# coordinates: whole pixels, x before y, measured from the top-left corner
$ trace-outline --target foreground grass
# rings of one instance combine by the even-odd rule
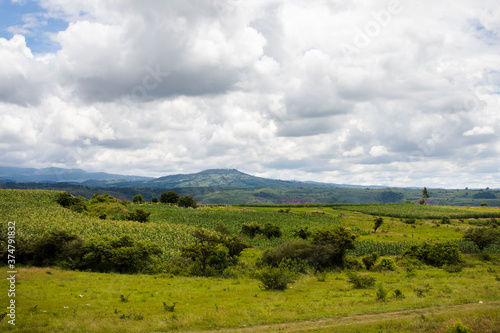
[[[232,279],[134,275],[107,274],[65,271],[51,268],[19,268],[16,298],[16,326],[9,325],[5,320],[0,323],[0,331],[39,332],[152,332],[179,332],[219,330],[238,331],[244,328],[260,332],[277,331],[281,326],[262,327],[265,325],[285,325],[287,331],[313,330],[318,332],[349,331],[352,327],[365,331],[379,331],[383,329],[399,331],[435,331],[455,320],[500,330],[500,291],[499,284],[500,268],[498,261],[486,263],[468,258],[468,267],[459,273],[448,273],[440,269],[428,267],[416,271],[415,277],[407,277],[403,268],[393,272],[367,273],[376,277],[378,283],[382,283],[389,296],[386,302],[376,300],[376,288],[366,289],[353,289],[347,280],[345,272],[330,273],[323,283],[311,275],[302,277],[285,292],[265,292],[260,290],[257,281],[249,278]],[[391,297],[395,289],[400,289],[406,297],[402,299],[395,299]],[[163,302],[169,305],[177,302],[173,312],[166,311]],[[7,293],[2,293],[0,300],[5,305],[7,301]],[[404,311],[395,317],[383,314]],[[416,289],[424,290],[422,298],[417,295]],[[379,316],[373,321],[370,316]],[[364,320],[354,320],[359,316]]]

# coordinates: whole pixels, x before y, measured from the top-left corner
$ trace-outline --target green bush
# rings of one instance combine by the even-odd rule
[[[443,216],[441,219],[441,224],[451,224],[451,220],[449,216]]]
[[[168,203],[175,204],[179,202],[180,196],[174,191],[170,191],[166,192],[163,192],[160,196],[160,202],[163,203]]]
[[[152,212],[145,212],[147,211],[141,209],[137,209],[137,210],[128,213],[124,218],[124,219],[132,221],[136,221],[142,223],[147,222],[151,213]]]
[[[394,259],[390,257],[381,257],[375,265],[375,269],[379,271],[386,270],[394,271],[397,267],[396,263]]]
[[[399,289],[395,289],[393,293],[393,298],[398,299],[404,299],[406,298],[403,292]]]
[[[241,230],[241,234],[246,235],[253,239],[257,234],[261,233],[261,227],[259,224],[255,223],[252,223],[248,224],[242,224]]]
[[[427,264],[432,266],[441,267],[444,265],[450,265],[457,264],[463,262],[463,258],[461,254],[457,244],[449,242],[441,242],[432,244],[425,242],[420,245],[412,245],[409,249],[405,251],[404,256],[410,258],[414,258],[419,260]]]
[[[276,238],[280,238],[282,235],[282,233],[279,226],[274,225],[268,222],[261,228],[260,232],[268,239]]]
[[[378,289],[376,293],[376,299],[379,301],[386,301],[387,297],[387,292],[384,288],[382,283],[380,283],[378,287]]]
[[[143,194],[138,194],[133,197],[133,203],[136,204],[142,204],[146,202],[142,195]]]
[[[290,272],[286,269],[266,266],[255,274],[256,280],[257,278],[260,282],[259,288],[264,291],[283,291],[287,289],[288,285],[295,281],[295,276]]]
[[[181,207],[187,208],[189,207],[193,208],[197,208],[197,203],[195,199],[191,196],[184,196],[180,198],[179,197],[178,206]]]
[[[306,227],[302,227],[293,231],[293,236],[297,238],[300,238],[306,240],[312,235],[312,232],[308,230],[308,229],[307,225]]]
[[[472,333],[473,331],[472,329],[464,325],[459,321],[458,320],[455,324],[447,328],[445,332],[448,333]]]
[[[359,289],[364,289],[375,286],[376,279],[372,276],[370,276],[366,274],[358,274],[354,272],[350,271],[346,273],[348,278],[348,282],[352,284],[354,288]]]
[[[363,257],[362,260],[362,261],[368,271],[369,270],[372,268],[379,257],[379,256],[376,252],[373,252],[371,255]]]
[[[60,204],[62,206],[69,209],[79,213],[82,213],[87,210],[86,203],[86,199],[85,199],[81,197],[73,197],[70,193],[66,192],[61,192],[56,198],[56,202]]]
[[[83,251],[82,268],[102,272],[108,272],[112,271],[124,273],[136,273],[141,271],[154,262],[156,257],[159,257],[163,252],[158,244],[148,241],[137,241],[127,234],[120,237],[114,237],[106,235],[94,236],[83,243]]]

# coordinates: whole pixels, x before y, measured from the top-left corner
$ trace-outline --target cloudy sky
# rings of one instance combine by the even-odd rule
[[[500,7],[497,0],[422,1],[376,0],[245,0],[120,0],[0,0],[0,165],[26,167],[60,167],[149,176],[196,172],[210,168],[234,168],[253,175],[273,178],[370,185],[448,187],[500,187]]]

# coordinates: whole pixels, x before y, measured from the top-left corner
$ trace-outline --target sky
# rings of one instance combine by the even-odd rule
[[[446,0],[440,1],[362,0],[191,0],[145,1],[121,0],[0,0],[0,165],[20,167],[55,167],[154,177],[219,168],[235,169],[257,176],[288,180],[317,181],[343,184],[459,188],[500,188],[500,7],[497,0]]]

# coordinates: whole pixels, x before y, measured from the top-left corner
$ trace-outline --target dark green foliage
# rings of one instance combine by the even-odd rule
[[[445,333],[472,333],[473,331],[472,329],[467,326],[464,325],[459,321],[453,325],[449,327],[446,329]]]
[[[174,191],[170,191],[166,192],[163,192],[160,197],[160,202],[162,203],[166,203],[177,204],[180,198],[178,194]]]
[[[275,267],[278,267],[284,259],[291,259],[295,260],[298,259],[310,262],[313,256],[315,251],[315,247],[310,243],[304,240],[292,240],[292,241],[285,243],[273,248],[268,249],[263,253],[262,258],[262,262],[267,265]]]
[[[394,259],[390,257],[381,257],[375,265],[375,269],[379,271],[386,270],[394,271],[397,267]]]
[[[62,192],[57,196],[56,201],[58,203],[62,206],[64,207],[80,213],[86,211],[85,201],[86,201],[84,198],[72,196],[70,193],[66,192]]]
[[[252,223],[248,224],[242,224],[241,230],[241,234],[246,235],[253,239],[257,234],[261,233],[261,227],[259,224],[255,223]]]
[[[381,282],[378,286],[378,288],[376,294],[376,299],[379,301],[386,301],[388,293],[387,292],[384,288],[382,283]]]
[[[380,202],[385,203],[392,203],[401,202],[403,199],[404,195],[401,193],[396,192],[388,190],[381,192],[379,198]]]
[[[142,204],[146,202],[142,195],[143,194],[138,194],[133,197],[133,203],[136,204]]]
[[[480,191],[480,192],[473,195],[473,198],[476,199],[496,199],[496,195],[493,192],[489,191]]]
[[[414,218],[410,218],[402,220],[403,223],[408,224],[414,224],[416,223],[416,219]]]
[[[364,289],[375,286],[376,279],[372,276],[370,276],[366,274],[358,274],[354,272],[350,271],[346,273],[348,278],[348,282],[352,284],[354,288],[359,289]]]
[[[449,216],[443,216],[441,219],[441,224],[451,224],[451,220]]]
[[[481,251],[482,251],[491,244],[495,242],[500,240],[500,232],[497,228],[492,227],[488,228],[481,228],[471,229],[467,230],[462,239],[473,242],[479,249]]]
[[[280,238],[282,235],[282,233],[279,226],[274,225],[268,222],[264,224],[263,228],[261,228],[261,233],[268,239],[276,238]]]
[[[376,219],[375,217],[374,224],[374,232],[376,232],[378,228],[382,225],[384,220],[383,219],[382,217],[377,217]]]
[[[404,254],[405,257],[417,259],[427,264],[432,266],[441,267],[444,265],[451,265],[461,263],[463,259],[457,244],[449,242],[441,242],[432,244],[425,242],[420,245],[412,245]]]
[[[157,197],[152,197],[152,198],[151,202],[154,203],[158,203],[159,201]]]
[[[178,202],[178,206],[180,207],[189,208],[187,207],[195,208],[197,207],[197,203],[195,199],[191,196],[184,196],[180,198]]]
[[[145,212],[147,211],[140,209],[138,209],[134,211],[128,213],[125,217],[126,220],[135,221],[142,223],[147,222],[151,213],[152,212]]]
[[[369,270],[375,265],[375,263],[379,257],[379,255],[375,252],[374,252],[370,255],[362,258],[362,261],[368,271]]]
[[[81,238],[74,234],[69,234],[65,231],[53,231],[49,232],[46,232],[40,237],[34,241],[32,249],[32,260],[31,264],[37,266],[49,266],[58,265],[67,268],[76,268],[78,265],[83,252],[82,247],[83,242]]]
[[[218,222],[214,229],[215,231],[224,235],[231,235],[231,232],[229,228],[223,223],[222,222]]]
[[[244,249],[250,247],[235,237],[226,237],[220,234],[214,233],[206,229],[200,228],[194,231],[192,235],[196,239],[195,243],[182,248],[181,257],[191,259],[190,274],[195,275],[207,276],[222,275],[226,268],[237,263],[238,257]]]
[[[107,272],[114,271],[124,273],[137,273],[144,269],[155,261],[155,257],[160,256],[163,252],[161,248],[155,243],[148,241],[137,241],[127,234],[120,237],[114,237],[107,235],[101,235],[88,239],[83,245],[83,249],[84,253],[83,258],[82,268],[102,272]]]
[[[294,237],[299,238],[306,240],[312,235],[312,232],[308,230],[308,229],[307,225],[306,227],[302,227],[298,229],[294,230],[294,234],[293,235]]]
[[[256,279],[257,279],[261,282],[260,286],[261,290],[268,291],[282,291],[286,290],[289,284],[295,282],[295,276],[286,269],[282,268],[278,268],[266,266],[255,274]]]
[[[344,260],[344,268],[348,270],[362,270],[366,267],[363,264],[357,257],[353,256],[346,256]]]
[[[393,298],[398,299],[404,299],[406,298],[403,292],[399,289],[395,289],[393,293]]]
[[[312,234],[311,238],[314,245],[320,245],[328,247],[330,253],[329,258],[330,266],[338,266],[342,267],[345,256],[347,250],[355,249],[355,240],[356,236],[351,233],[349,229],[340,226],[332,229],[319,230]]]

